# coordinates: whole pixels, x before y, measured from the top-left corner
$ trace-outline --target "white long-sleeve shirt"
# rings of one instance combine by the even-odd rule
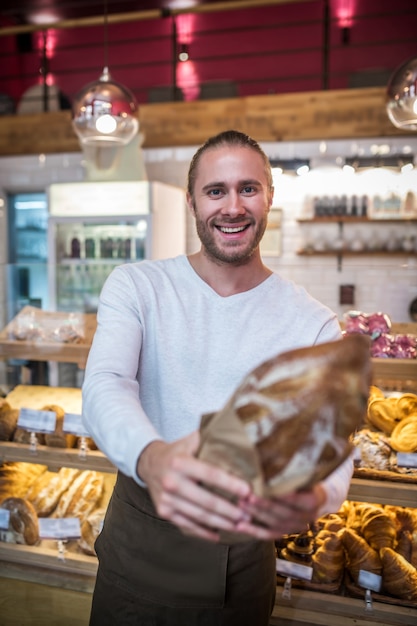
[[[335,314],[308,294],[305,289],[274,273],[254,289],[226,297],[220,296],[196,274],[185,255],[170,259],[122,265],[113,271],[102,289],[97,317],[98,323],[88,360],[83,388],[83,418],[86,426],[99,447],[122,472],[142,484],[136,473],[137,461],[142,450],[155,438],[170,441],[183,437],[199,427],[201,415],[221,408],[248,372],[264,361],[284,351],[340,338],[340,328]],[[352,472],[352,463],[350,459],[325,481],[328,497],[326,510],[335,510],[344,499]]]

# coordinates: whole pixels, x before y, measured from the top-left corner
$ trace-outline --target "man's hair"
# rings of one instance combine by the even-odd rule
[[[268,186],[271,190],[273,183],[270,163],[267,156],[260,146],[257,141],[250,137],[246,134],[235,130],[227,130],[207,139],[205,143],[200,146],[194,155],[189,166],[187,186],[187,190],[191,197],[193,197],[196,177],[199,163],[203,154],[210,149],[226,146],[233,146],[249,148],[257,152],[261,157],[264,163]]]

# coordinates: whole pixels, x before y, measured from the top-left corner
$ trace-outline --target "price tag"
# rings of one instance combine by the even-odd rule
[[[296,563],[284,559],[276,558],[276,571],[281,574],[295,578],[304,580],[311,581],[313,573],[313,568],[308,566]]]
[[[401,467],[413,468],[417,468],[417,454],[415,453],[406,453],[398,452],[397,455],[397,465]]]
[[[48,518],[39,518],[39,535],[41,539],[52,539],[63,540],[78,539],[81,535],[80,520],[77,518],[56,518],[52,519]]]
[[[63,431],[66,433],[73,434],[79,437],[88,437],[90,436],[88,432],[85,428],[82,422],[82,418],[80,414],[66,413],[64,417],[63,427]]]
[[[0,508],[0,529],[2,529],[6,530],[9,528],[10,512],[8,509],[4,509]]]
[[[359,570],[358,583],[362,587],[376,592],[380,591],[382,583],[382,577],[373,573],[363,570]]]
[[[56,425],[56,413],[53,411],[47,411],[24,408],[20,408],[17,426],[30,432],[43,433],[53,433]]]

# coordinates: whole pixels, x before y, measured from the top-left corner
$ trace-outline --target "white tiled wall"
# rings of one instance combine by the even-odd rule
[[[303,214],[305,197],[309,192],[308,177],[303,180],[292,177],[285,177],[276,183],[275,205],[283,209],[282,244],[282,256],[265,258],[265,262],[274,270],[305,286],[311,294],[331,307],[340,316],[352,307],[339,305],[339,286],[343,284],[355,284],[355,308],[366,312],[383,311],[391,315],[394,321],[409,321],[408,308],[410,301],[417,296],[417,256],[400,257],[364,256],[344,258],[339,270],[336,257],[300,256],[296,254],[311,227],[298,224],[297,219]],[[82,153],[68,154],[0,158],[0,193],[43,190],[52,182],[81,181],[85,179]],[[187,148],[173,148],[144,150],[146,169],[148,179],[185,187],[189,163],[196,146]],[[302,157],[319,150],[317,141],[296,144],[269,144],[263,146],[270,157]],[[345,233],[360,233],[366,240],[374,231],[385,240],[393,228],[402,236],[407,226],[389,226],[385,225],[351,225]],[[348,156],[353,151],[365,150],[371,141],[352,144],[345,142],[333,143],[331,147],[334,155],[339,153]],[[198,249],[199,244],[196,236],[192,217],[188,215],[187,230],[187,253]],[[1,239],[7,231],[5,210],[0,213],[0,262],[4,263],[4,247]],[[337,225],[317,226],[311,236],[316,236],[317,227],[330,239],[337,233]],[[0,324],[4,324],[4,308],[7,286],[2,287],[0,274]],[[417,239],[417,227],[413,225],[414,233]],[[417,138],[413,150],[417,152]]]

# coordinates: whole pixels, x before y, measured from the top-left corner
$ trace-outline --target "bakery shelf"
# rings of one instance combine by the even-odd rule
[[[363,626],[370,625],[397,626],[409,626],[417,624],[417,608],[402,606],[400,602],[394,605],[374,601],[372,605],[372,611],[367,611],[364,599],[355,598],[333,594],[297,589],[291,589],[291,600],[282,599],[282,587],[278,587],[276,600],[269,626],[314,626]]]
[[[29,446],[22,444],[11,442],[0,442],[0,463],[9,462],[26,462],[47,465],[51,471],[55,471],[62,467],[76,468],[81,469],[88,469],[106,473],[116,473],[116,468],[100,451],[94,450],[89,450],[84,458],[80,457],[80,453],[78,449],[51,447],[42,445],[38,445],[34,453]]]
[[[417,483],[395,482],[391,482],[387,480],[379,480],[359,478],[352,478],[348,495],[348,499],[352,501],[368,502],[373,503],[388,503],[397,506],[401,506],[417,508]]]
[[[36,361],[47,361],[75,363],[81,368],[85,367],[86,362],[96,327],[96,315],[91,313],[87,314],[74,314],[74,320],[83,337],[80,343],[59,340],[61,332],[71,329],[71,321],[70,314],[63,312],[54,312],[44,311],[35,307],[26,306],[18,314],[0,333],[0,359],[26,359]],[[33,327],[39,331],[39,336],[35,340],[15,339],[16,328],[20,330],[23,338],[26,333],[29,337],[33,328],[27,326],[27,320],[33,320]],[[50,338],[56,336],[57,341]],[[55,336],[51,331],[56,330]]]

